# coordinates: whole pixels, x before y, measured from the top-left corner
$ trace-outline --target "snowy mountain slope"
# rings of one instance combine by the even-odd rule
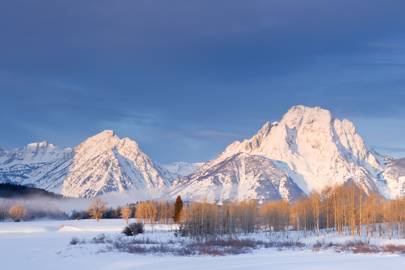
[[[72,155],[72,151],[70,148],[60,149],[54,145],[47,142],[36,142],[28,145],[22,148],[11,151],[2,151],[0,154],[0,182],[5,183],[11,183],[23,185],[29,185],[55,192],[60,192],[61,187],[64,179],[68,173],[69,167],[71,163]]]
[[[292,179],[297,176],[292,172],[284,170],[285,165],[280,162],[272,160],[262,156],[243,153],[239,153],[224,160],[218,163],[206,170],[201,170],[192,176],[189,180],[178,186],[174,193],[180,192],[185,200],[211,201],[222,202],[236,200],[243,200],[256,199],[260,200],[281,199],[292,200],[300,197],[305,194],[295,183]]]
[[[162,168],[153,163],[151,159],[140,149],[137,143],[127,138],[121,139],[110,130],[106,130],[86,140],[74,149],[74,157],[71,169],[63,184],[62,194],[66,196],[75,197],[92,197],[110,192],[121,192],[129,190],[139,190],[147,193],[157,189],[162,189],[170,185],[170,175]]]
[[[193,173],[194,172],[200,168],[204,163],[196,163],[178,162],[174,162],[174,163],[162,165],[163,169],[164,168],[174,175],[181,176],[186,176]]]
[[[175,190],[180,194],[186,195],[191,199],[200,199],[200,190],[207,190],[207,185],[212,189],[217,189],[223,186],[223,182],[231,182],[232,175],[237,175],[242,168],[236,165],[231,166],[233,173],[215,170],[219,164],[226,167],[224,163],[233,162],[231,157],[242,153],[254,156],[259,156],[269,159],[273,162],[281,162],[284,171],[288,176],[290,171],[295,173],[295,177],[290,177],[302,192],[307,194],[312,191],[321,191],[327,187],[339,185],[352,180],[368,192],[377,192],[389,198],[395,196],[389,183],[393,180],[384,179],[385,166],[381,156],[368,148],[356,130],[352,122],[345,120],[334,119],[329,111],[317,107],[313,108],[302,106],[294,106],[283,117],[280,122],[272,123],[267,123],[250,139],[241,142],[237,141],[228,146],[217,158],[204,164],[198,171],[182,181],[178,182]],[[258,171],[252,175],[247,175],[247,181],[257,181],[257,174],[265,174],[264,168],[258,165]],[[228,196],[218,197],[212,196],[219,200],[232,198]],[[228,185],[227,189],[234,189],[236,185]],[[236,194],[233,199],[241,199]],[[223,180],[224,174],[229,179]],[[245,190],[247,194],[253,190]],[[229,191],[220,194],[230,194]],[[182,191],[181,186],[186,186]],[[275,194],[273,199],[278,199]]]
[[[392,198],[397,198],[405,196],[405,158],[395,160],[393,159],[388,161],[386,168],[383,173],[384,178],[387,180],[387,187],[390,193]]]

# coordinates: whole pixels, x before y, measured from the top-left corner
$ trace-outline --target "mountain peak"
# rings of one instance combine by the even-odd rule
[[[70,171],[63,184],[62,190],[62,194],[66,196],[77,197],[91,197],[110,192],[121,192],[131,190],[142,190],[146,193],[151,191],[156,188],[164,188],[171,182],[166,178],[165,171],[154,164],[152,160],[141,150],[136,142],[128,138],[121,139],[111,130],[105,130],[87,139],[75,148],[75,153]]]
[[[49,148],[56,148],[56,146],[52,144],[47,141],[41,141],[37,142],[30,143],[25,147],[28,149]]]
[[[314,106],[314,107],[303,105],[297,105],[293,106],[288,110],[286,114],[294,113],[298,114],[313,113],[329,113],[330,115],[330,111],[319,106]]]
[[[95,135],[94,135],[91,137],[90,138],[100,139],[111,138],[116,136],[116,133],[112,130],[104,130],[100,132]]]
[[[188,176],[195,190],[201,189],[205,186],[215,186],[220,185],[219,190],[240,190],[239,184],[233,181],[237,175],[242,175],[246,181],[258,184],[261,175],[265,175],[267,169],[257,164],[261,163],[272,163],[297,185],[301,191],[308,194],[313,191],[321,192],[325,188],[343,184],[353,180],[367,192],[378,192],[383,195],[389,194],[381,181],[381,173],[384,169],[376,154],[368,148],[361,137],[357,132],[353,123],[347,120],[334,119],[330,111],[319,107],[310,107],[299,105],[289,109],[280,122],[271,124],[267,121],[254,136],[241,142],[237,141],[228,146],[217,158],[206,163],[193,175]],[[242,154],[249,155],[239,164],[235,163],[234,157]],[[271,193],[272,186],[264,191]],[[266,158],[271,161],[266,161],[261,158]],[[252,167],[257,169],[250,171]],[[270,179],[268,176],[262,179]],[[395,188],[387,187],[392,190]]]
[[[314,122],[322,122],[328,125],[332,121],[333,117],[330,111],[319,107],[310,107],[302,105],[297,105],[299,106],[294,106],[288,110],[286,114],[282,118],[281,122],[289,126],[299,126],[303,124],[310,124]]]
[[[106,147],[107,148],[111,148],[115,145],[120,141],[120,138],[111,130],[105,130],[103,131],[98,133],[90,137],[83,141],[80,145],[76,147],[76,149],[81,148],[94,148],[99,151],[104,151]]]

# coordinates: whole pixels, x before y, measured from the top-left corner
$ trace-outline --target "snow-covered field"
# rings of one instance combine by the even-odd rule
[[[72,237],[88,240],[103,233],[108,237],[114,238],[119,237],[121,231],[125,224],[123,220],[102,220],[98,222],[91,220],[82,220],[80,221],[38,221],[17,223],[9,222],[0,223],[0,269],[19,269],[64,270],[97,269],[101,270],[140,269],[163,269],[167,270],[176,269],[209,269],[213,270],[222,269],[296,269],[303,270],[354,269],[358,270],[365,269],[402,269],[405,265],[405,256],[382,254],[363,254],[337,253],[331,250],[316,252],[309,250],[293,250],[279,251],[275,249],[261,249],[247,254],[215,257],[209,256],[180,256],[158,255],[138,255],[115,252],[99,252],[99,246],[94,244],[70,245]],[[170,226],[156,225],[152,228],[148,226],[146,234],[140,237],[167,239],[174,239]],[[314,236],[306,240],[309,242],[322,241],[322,237]],[[405,243],[404,240],[388,240],[383,243]],[[340,241],[332,237],[323,241]],[[263,234],[256,237],[269,237]]]

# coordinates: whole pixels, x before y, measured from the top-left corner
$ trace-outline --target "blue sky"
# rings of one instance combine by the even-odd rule
[[[154,159],[163,163],[179,160],[198,161],[212,158],[230,142],[253,135],[265,121],[276,121],[292,106],[297,104],[318,105],[329,109],[338,117],[345,117],[354,121],[367,143],[381,152],[397,156],[405,156],[405,34],[405,2],[400,0],[375,0],[339,1],[331,0],[195,1],[191,0],[177,1],[92,0],[84,1],[46,0],[37,1],[8,0],[0,2],[0,147],[13,148],[36,140],[47,140],[61,146],[71,146],[104,129],[113,129],[121,136],[128,136],[138,141],[144,150]]]

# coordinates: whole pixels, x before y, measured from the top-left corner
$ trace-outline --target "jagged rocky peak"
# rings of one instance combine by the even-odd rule
[[[3,162],[9,166],[13,165],[22,164],[22,165],[27,164],[43,163],[53,161],[61,158],[67,154],[71,153],[71,148],[61,149],[54,145],[46,141],[40,142],[35,142],[27,144],[25,147],[19,148],[9,151],[5,151],[3,157]]]
[[[37,142],[29,143],[27,146],[28,149],[37,149],[52,148],[56,148],[56,146],[52,144],[47,141],[39,141],[41,142]]]
[[[302,105],[298,105],[290,108],[287,112],[282,118],[281,122],[287,125],[292,126],[299,126],[302,124],[309,124],[315,121],[331,122],[332,118],[331,111],[327,110],[320,107],[309,107]]]
[[[111,130],[105,130],[95,135],[88,138],[84,141],[77,147],[81,147],[86,146],[93,147],[94,145],[98,145],[101,147],[108,147],[115,143],[119,140],[118,136]]]
[[[272,158],[284,160],[287,154],[297,156],[301,155],[322,156],[329,154],[329,158],[334,158],[339,155],[349,155],[356,159],[369,161],[377,169],[378,163],[374,157],[370,156],[370,152],[362,139],[358,134],[353,123],[345,119],[342,120],[334,119],[329,111],[318,107],[313,108],[300,105],[292,107],[282,118],[280,122],[272,124],[266,123],[254,137],[241,143],[238,142],[231,145],[225,152],[236,152],[241,151],[258,154],[265,154]]]
[[[22,151],[33,156],[42,155],[51,155],[58,154],[63,151],[53,144],[52,144],[47,141],[43,141],[39,142],[36,142],[28,144]]]
[[[111,151],[114,149],[121,149],[130,148],[130,150],[135,152],[140,151],[138,144],[134,141],[128,138],[121,139],[114,131],[110,130],[105,130],[95,135],[90,137],[80,144],[74,149],[77,154],[83,154],[88,156],[97,155],[107,151]]]

